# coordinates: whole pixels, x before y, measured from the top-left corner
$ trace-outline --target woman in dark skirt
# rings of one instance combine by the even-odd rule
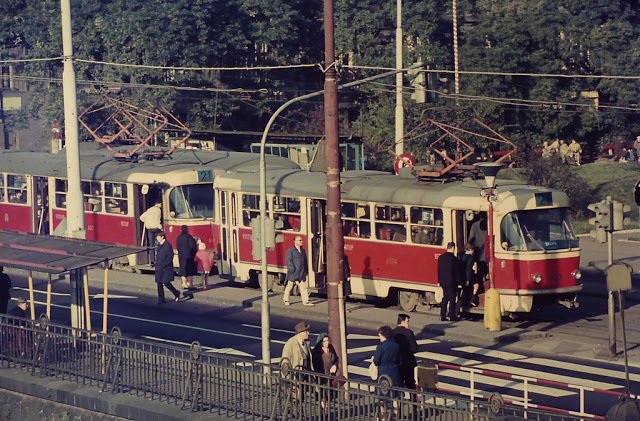
[[[194,260],[197,250],[197,244],[195,238],[190,235],[186,225],[182,225],[181,230],[181,234],[178,236],[176,246],[178,252],[179,268],[178,274],[181,278],[183,289],[193,289],[193,276],[197,274],[197,266]]]

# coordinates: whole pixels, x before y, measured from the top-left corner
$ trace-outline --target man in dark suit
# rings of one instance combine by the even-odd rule
[[[159,246],[157,252],[155,270],[155,280],[157,284],[158,304],[165,304],[164,287],[165,287],[173,293],[176,303],[180,298],[180,294],[171,283],[174,279],[175,273],[173,263],[173,249],[170,243],[166,240],[165,235],[161,230],[156,235],[156,241]]]
[[[414,333],[409,327],[410,316],[402,313],[397,316],[397,325],[392,331],[393,335],[393,339],[397,342],[400,347],[401,359],[400,370],[403,383],[403,386],[414,391],[416,387],[414,375],[414,370],[417,365],[415,355],[418,351],[418,345]]]
[[[456,308],[456,298],[460,280],[459,261],[454,253],[456,244],[450,241],[447,245],[447,251],[438,257],[438,281],[443,290],[443,296],[441,304],[441,321],[446,321],[447,311],[448,308],[448,316],[450,321],[457,321]]]

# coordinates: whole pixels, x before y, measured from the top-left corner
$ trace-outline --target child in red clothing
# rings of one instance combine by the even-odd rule
[[[214,265],[213,254],[206,250],[206,244],[199,239],[198,240],[198,250],[195,256],[194,261],[196,262],[198,270],[202,275],[204,289],[207,290],[208,288],[208,277]]]

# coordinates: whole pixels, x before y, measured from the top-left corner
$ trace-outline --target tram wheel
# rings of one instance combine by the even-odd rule
[[[407,312],[411,312],[415,310],[420,301],[420,297],[419,293],[413,291],[400,290],[398,293],[398,305],[402,310]]]
[[[267,291],[271,291],[273,288],[274,281],[275,277],[271,273],[267,273]],[[258,284],[261,289],[262,287],[262,276],[259,272],[258,275]]]

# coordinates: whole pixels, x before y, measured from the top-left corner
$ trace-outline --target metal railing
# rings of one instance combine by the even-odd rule
[[[282,366],[266,365],[249,359],[203,352],[197,341],[189,348],[156,343],[123,337],[119,329],[115,327],[109,335],[50,323],[45,315],[35,321],[2,316],[0,320],[0,376],[3,368],[27,370],[31,375],[79,383],[113,394],[121,393],[159,401],[178,406],[185,411],[206,412],[222,416],[261,420],[315,419],[320,420],[466,420],[535,420],[546,421],[577,420],[573,416],[528,408],[526,412],[520,407],[506,403],[497,395],[472,401],[463,397],[439,392],[393,388],[385,376],[376,383],[337,378],[293,369],[285,362]]]

